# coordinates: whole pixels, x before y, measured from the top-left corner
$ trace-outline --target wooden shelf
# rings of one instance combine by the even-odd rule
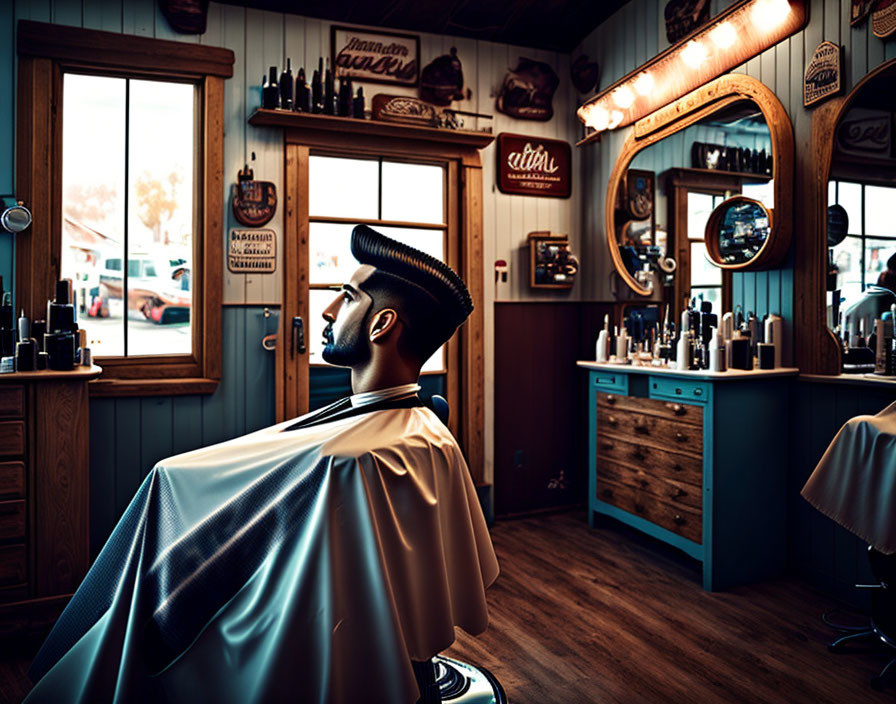
[[[89,367],[81,366],[75,366],[73,370],[69,371],[44,370],[28,372],[15,372],[0,375],[0,382],[40,381],[53,380],[89,380],[98,377],[102,372],[102,368],[94,365]]]
[[[425,127],[371,120],[366,120],[272,109],[258,108],[249,119],[249,124],[258,127],[276,127],[315,131],[351,133],[379,137],[391,137],[421,140],[470,148],[481,149],[489,145],[495,139],[492,133]]]

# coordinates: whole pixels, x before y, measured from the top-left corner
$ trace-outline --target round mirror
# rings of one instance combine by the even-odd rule
[[[16,205],[6,209],[0,216],[0,223],[8,232],[17,233],[24,231],[32,222],[32,217],[30,211],[22,205]]]
[[[708,220],[705,232],[705,242],[708,254],[711,260],[720,266],[731,268],[740,268],[749,265],[766,244],[772,229],[772,214],[760,201],[743,196],[735,196],[724,201],[713,210]]]

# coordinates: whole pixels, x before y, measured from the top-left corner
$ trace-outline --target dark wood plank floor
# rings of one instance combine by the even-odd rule
[[[894,702],[896,692],[878,693],[869,688],[869,680],[888,660],[876,653],[833,655],[825,647],[832,634],[820,621],[820,614],[837,605],[795,580],[783,579],[721,593],[706,593],[701,589],[698,565],[677,552],[616,523],[594,530],[588,528],[583,512],[499,522],[493,530],[493,539],[503,573],[489,592],[490,628],[475,639],[461,632],[448,654],[482,664],[499,676],[512,704],[528,704],[776,702],[837,704]]]
[[[820,614],[836,605],[796,580],[784,579],[711,595],[700,588],[698,565],[680,554],[615,523],[590,531],[581,512],[499,522],[492,531],[503,574],[489,592],[491,623],[487,632],[475,638],[462,633],[447,654],[486,666],[501,679],[511,704],[696,703],[769,702],[858,704],[896,701],[896,690],[883,694],[872,691],[867,682],[886,662],[884,655],[871,652],[843,655],[829,654],[825,647],[832,634],[820,623]],[[22,652],[0,655],[0,702],[19,703],[29,688],[25,675],[32,646],[22,643]]]

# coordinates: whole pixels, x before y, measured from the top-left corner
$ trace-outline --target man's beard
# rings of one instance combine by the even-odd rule
[[[366,327],[366,314],[361,324],[349,329],[343,329],[339,341],[334,340],[332,323],[328,324],[324,331],[324,337],[327,341],[322,352],[322,356],[325,361],[335,366],[352,367],[363,365],[370,359],[370,350],[368,342],[362,332]]]

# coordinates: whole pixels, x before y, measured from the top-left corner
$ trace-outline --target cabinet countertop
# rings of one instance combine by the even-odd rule
[[[716,381],[739,381],[759,378],[789,376],[796,376],[800,371],[796,368],[784,367],[766,370],[762,369],[755,369],[750,371],[730,369],[724,372],[713,372],[706,370],[680,370],[661,367],[625,365],[621,364],[602,363],[591,361],[582,360],[575,362],[579,367],[592,370],[610,371],[622,373],[647,374]]]
[[[88,380],[98,377],[102,372],[102,368],[95,365],[89,367],[81,366],[75,366],[73,370],[67,371],[44,370],[29,372],[16,372],[4,374],[0,374],[0,383],[5,382],[13,383],[27,381],[70,380]]]

